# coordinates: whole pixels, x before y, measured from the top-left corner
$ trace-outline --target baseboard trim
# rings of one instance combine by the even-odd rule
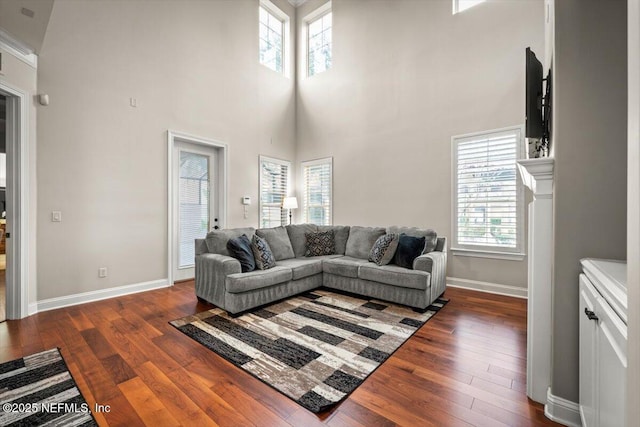
[[[37,302],[37,308],[35,312],[40,312],[102,300],[115,297],[137,293],[157,289],[164,288],[170,286],[168,279],[162,279],[151,281],[104,289],[82,293],[42,300]],[[31,305],[29,309],[31,315],[31,309]]]
[[[452,277],[447,277],[446,279],[448,287],[460,288],[474,290],[489,293],[527,299],[528,292],[526,288],[479,281]]]
[[[546,417],[558,423],[572,427],[581,427],[582,425],[579,407],[577,403],[559,397],[552,394],[550,387],[547,391],[547,401],[544,412]]]
[[[37,313],[38,309],[38,303],[36,302],[32,303],[29,303],[28,306],[28,311],[27,315],[29,316]]]

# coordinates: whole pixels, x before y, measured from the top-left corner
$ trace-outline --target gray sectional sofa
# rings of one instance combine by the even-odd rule
[[[391,264],[380,266],[368,261],[369,253],[377,238],[386,233],[403,233],[417,237],[425,236],[425,230],[406,227],[381,228],[350,226],[316,226],[309,223],[268,229],[241,228],[212,231],[203,239],[196,240],[195,283],[196,296],[234,314],[323,286],[422,309],[428,306],[445,291],[446,265],[446,238],[433,236],[433,246],[424,248],[426,252],[415,259],[412,270]],[[226,246],[228,240],[245,234],[251,239],[254,233],[266,239],[276,259],[276,266],[270,269],[242,273],[240,262],[231,256]],[[334,255],[305,257],[306,243],[305,232],[333,230],[336,250]]]

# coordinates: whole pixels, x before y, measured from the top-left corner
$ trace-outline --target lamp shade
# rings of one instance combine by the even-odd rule
[[[282,209],[297,209],[298,207],[297,198],[295,197],[285,197],[282,202]]]

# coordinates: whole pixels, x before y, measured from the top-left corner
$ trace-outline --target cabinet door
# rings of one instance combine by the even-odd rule
[[[585,313],[585,309],[591,312],[596,311],[597,292],[585,275],[581,273],[579,290],[580,294],[579,304],[580,310],[579,321],[579,397],[581,418],[583,427],[592,427],[596,425],[596,418],[595,403],[597,387],[596,364],[596,337],[598,325],[596,320],[590,320]]]
[[[596,341],[598,361],[598,372],[597,376],[598,388],[597,399],[599,426],[613,427],[625,425],[625,408],[627,353],[627,328],[618,316],[602,298],[597,300],[597,309],[599,320],[598,335]]]

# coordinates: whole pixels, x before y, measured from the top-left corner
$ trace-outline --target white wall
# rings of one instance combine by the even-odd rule
[[[334,224],[384,225],[399,224],[434,228],[441,235],[451,238],[451,136],[521,124],[524,120],[524,50],[529,46],[542,57],[544,50],[544,6],[542,0],[490,1],[453,16],[450,0],[345,1],[333,0],[333,67],[328,71],[306,79],[304,69],[299,68],[297,107],[297,162],[333,155],[334,159]],[[527,287],[527,262],[450,256],[448,276],[522,287]],[[298,34],[302,34],[302,18],[325,1],[314,0],[298,8]],[[304,47],[301,43],[297,54],[304,59]]]
[[[258,1],[79,1],[57,0],[54,6],[40,57],[38,91],[50,94],[50,105],[39,110],[38,195],[38,294],[39,300],[167,278],[167,166],[166,130],[171,129],[225,142],[229,145],[228,227],[258,226],[258,155],[295,160],[295,137],[294,80],[277,74],[258,63]],[[253,196],[248,219],[244,219],[240,200],[243,195]],[[275,2],[292,17],[295,11],[285,0]],[[62,211],[62,223],[50,222],[52,210]],[[109,267],[109,277],[100,280],[96,273],[101,266]],[[129,106],[129,98],[137,98],[137,109]]]
[[[555,34],[552,144],[555,158],[554,223],[554,248],[552,394],[571,401],[578,402],[578,334],[579,330],[578,295],[578,277],[581,270],[580,259],[586,257],[617,259],[626,259],[627,183],[627,63],[626,2],[622,0],[556,0],[555,5]]]

